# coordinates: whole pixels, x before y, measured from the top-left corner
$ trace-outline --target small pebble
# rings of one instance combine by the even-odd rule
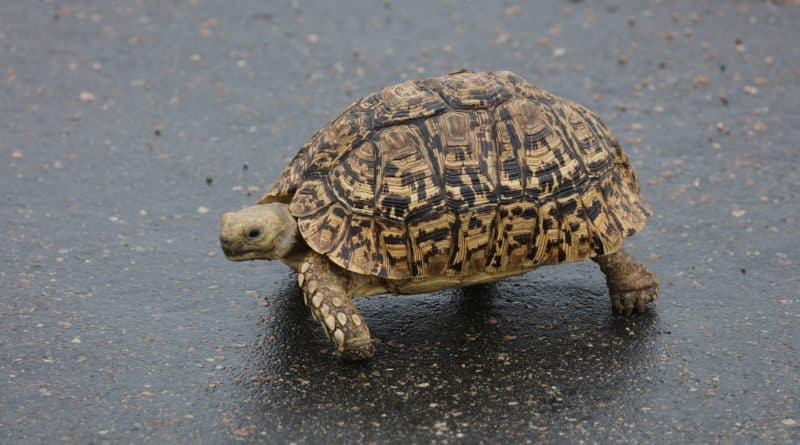
[[[232,433],[234,436],[241,437],[246,437],[250,435],[249,431],[245,428],[239,428],[234,430],[233,429]]]
[[[496,38],[495,40],[495,44],[500,45],[504,45],[510,42],[511,40],[511,36],[509,33],[505,32],[500,32]]]
[[[693,81],[693,85],[696,89],[697,88],[703,87],[709,84],[709,79],[707,76],[703,75],[698,75],[694,77]]]
[[[80,101],[84,102],[85,103],[90,103],[95,101],[96,100],[96,96],[92,93],[87,91],[82,91],[79,96]]]

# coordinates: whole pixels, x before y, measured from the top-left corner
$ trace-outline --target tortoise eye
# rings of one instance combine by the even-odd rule
[[[254,240],[259,238],[261,234],[261,233],[260,229],[256,228],[252,228],[248,231],[247,236],[248,240]]]

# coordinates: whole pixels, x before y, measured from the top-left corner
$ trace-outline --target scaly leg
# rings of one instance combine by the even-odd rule
[[[606,278],[606,282],[609,289],[611,302],[614,308],[626,315],[631,314],[635,308],[639,312],[645,311],[645,305],[655,300],[659,294],[659,284],[655,275],[639,262],[622,249],[611,254],[592,258],[600,267]]]
[[[298,269],[298,282],[304,293],[305,303],[310,309],[314,318],[320,322],[328,337],[333,340],[343,359],[348,360],[360,360],[370,358],[374,352],[374,347],[371,342],[370,334],[365,321],[356,308],[348,291],[349,280],[342,275],[342,270],[323,256],[312,252],[303,260]]]

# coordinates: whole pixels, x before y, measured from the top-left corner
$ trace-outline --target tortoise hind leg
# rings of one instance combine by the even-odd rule
[[[660,290],[657,277],[643,265],[622,249],[607,255],[592,258],[600,267],[606,278],[606,282],[609,289],[611,302],[614,308],[626,315],[630,314],[635,310],[643,313],[646,304],[651,302],[658,298]]]
[[[315,253],[310,253],[300,265],[298,272],[298,282],[304,294],[305,303],[311,311],[314,318],[320,322],[329,339],[333,340],[343,359],[348,360],[360,360],[370,358],[374,352],[374,348],[367,325],[355,306],[348,291],[348,280],[342,275],[342,271],[325,257]]]

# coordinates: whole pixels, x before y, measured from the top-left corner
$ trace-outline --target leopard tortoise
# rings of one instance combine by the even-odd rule
[[[613,307],[626,314],[641,310],[660,294],[657,277],[623,250],[623,239],[642,229],[651,212],[641,198],[636,174],[620,145],[596,114],[584,107],[548,93],[511,72],[460,72],[443,77],[399,83],[356,101],[306,143],[255,206],[222,215],[220,237],[222,249],[229,260],[281,259],[296,272],[306,303],[344,359],[356,360],[371,357],[374,351],[367,325],[351,300],[356,297],[388,293],[413,294],[494,281],[527,272],[540,266],[592,258],[605,275]]]

